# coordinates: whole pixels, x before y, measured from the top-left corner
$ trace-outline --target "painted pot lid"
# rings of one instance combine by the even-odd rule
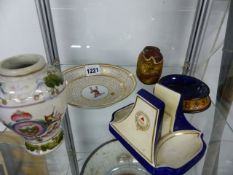
[[[136,85],[136,81],[134,75],[130,72],[122,67],[106,64],[99,64],[97,65],[83,65],[69,69],[64,71],[64,76],[68,83],[68,91],[67,95],[68,103],[75,106],[85,108],[100,108],[109,106],[118,102],[124,99],[130,95],[134,90]]]
[[[188,113],[199,112],[206,110],[210,105],[211,101],[209,96],[210,90],[208,86],[202,81],[194,77],[178,74],[173,74],[162,77],[159,81],[159,84],[161,84],[169,88],[170,89],[175,91],[181,94],[183,102],[183,108],[184,112]]]

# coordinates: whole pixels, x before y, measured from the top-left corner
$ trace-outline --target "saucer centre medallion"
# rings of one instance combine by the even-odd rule
[[[135,119],[137,130],[145,131],[149,129],[150,125],[150,121],[148,116],[143,112],[142,111],[138,111],[135,115]]]
[[[82,96],[87,99],[92,100],[98,100],[103,98],[107,96],[108,94],[108,90],[105,86],[99,85],[93,85],[85,87],[82,91]]]

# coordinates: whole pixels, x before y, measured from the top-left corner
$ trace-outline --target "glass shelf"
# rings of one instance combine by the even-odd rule
[[[28,153],[24,148],[24,140],[19,136],[8,130],[0,133],[0,175],[11,175],[18,174],[27,175],[32,174],[55,175],[59,174],[60,175],[71,175],[69,161],[65,144],[65,140],[58,148],[58,149],[46,155],[42,156],[35,156]]]
[[[108,125],[111,119],[112,113],[116,110],[126,105],[134,102],[136,96],[135,95],[139,89],[143,88],[151,92],[152,92],[154,85],[143,85],[137,78],[137,84],[135,89],[133,93],[127,98],[109,107],[98,109],[91,109],[79,108],[69,105],[69,114],[71,122],[71,126],[74,137],[74,142],[78,160],[80,172],[87,158],[97,147],[105,142],[110,140],[114,138],[110,133],[108,129]],[[211,149],[217,145],[220,145],[218,150],[220,155],[219,160],[219,172],[227,171],[223,168],[225,167],[224,162],[228,162],[228,164],[233,160],[233,156],[228,158],[222,156],[222,149],[221,145],[225,145],[223,146],[226,147],[230,146],[233,142],[232,129],[230,123],[227,122],[223,116],[216,107],[213,102],[210,107],[205,111],[200,113],[190,114],[185,114],[186,117],[190,122],[193,125],[204,133],[204,139],[207,144]],[[197,175],[201,174],[204,169],[208,169],[208,163],[209,162],[205,162],[209,157],[211,150],[208,150],[207,153],[202,160],[195,165],[191,170],[186,173],[188,175]],[[180,74],[182,71],[182,67],[168,67],[164,66],[162,77],[168,74]],[[220,126],[218,128],[221,133],[216,139],[213,139],[212,134],[215,129],[214,118],[218,116]],[[122,66],[133,73],[136,78],[135,71],[136,70],[135,66]],[[75,65],[61,65],[63,71]],[[211,165],[209,168],[214,168]],[[205,163],[205,168],[203,167]],[[213,99],[216,97],[212,97]]]

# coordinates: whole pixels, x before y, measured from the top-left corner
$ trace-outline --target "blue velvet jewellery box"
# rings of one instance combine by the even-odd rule
[[[206,149],[206,145],[203,139],[203,133],[202,133],[191,125],[186,119],[183,113],[182,108],[181,98],[180,94],[165,87],[157,83],[154,89],[154,95],[143,89],[139,90],[134,104],[130,104],[114,112],[112,116],[112,119],[109,125],[109,130],[121,143],[138,161],[146,170],[152,174],[159,175],[182,175],[198,162],[203,156]]]

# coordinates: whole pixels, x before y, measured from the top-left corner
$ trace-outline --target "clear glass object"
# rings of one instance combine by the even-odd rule
[[[94,150],[90,155],[86,161],[83,167],[81,174],[84,175],[92,174],[99,175],[150,175],[146,171],[138,162],[117,140],[111,140],[104,143]]]

